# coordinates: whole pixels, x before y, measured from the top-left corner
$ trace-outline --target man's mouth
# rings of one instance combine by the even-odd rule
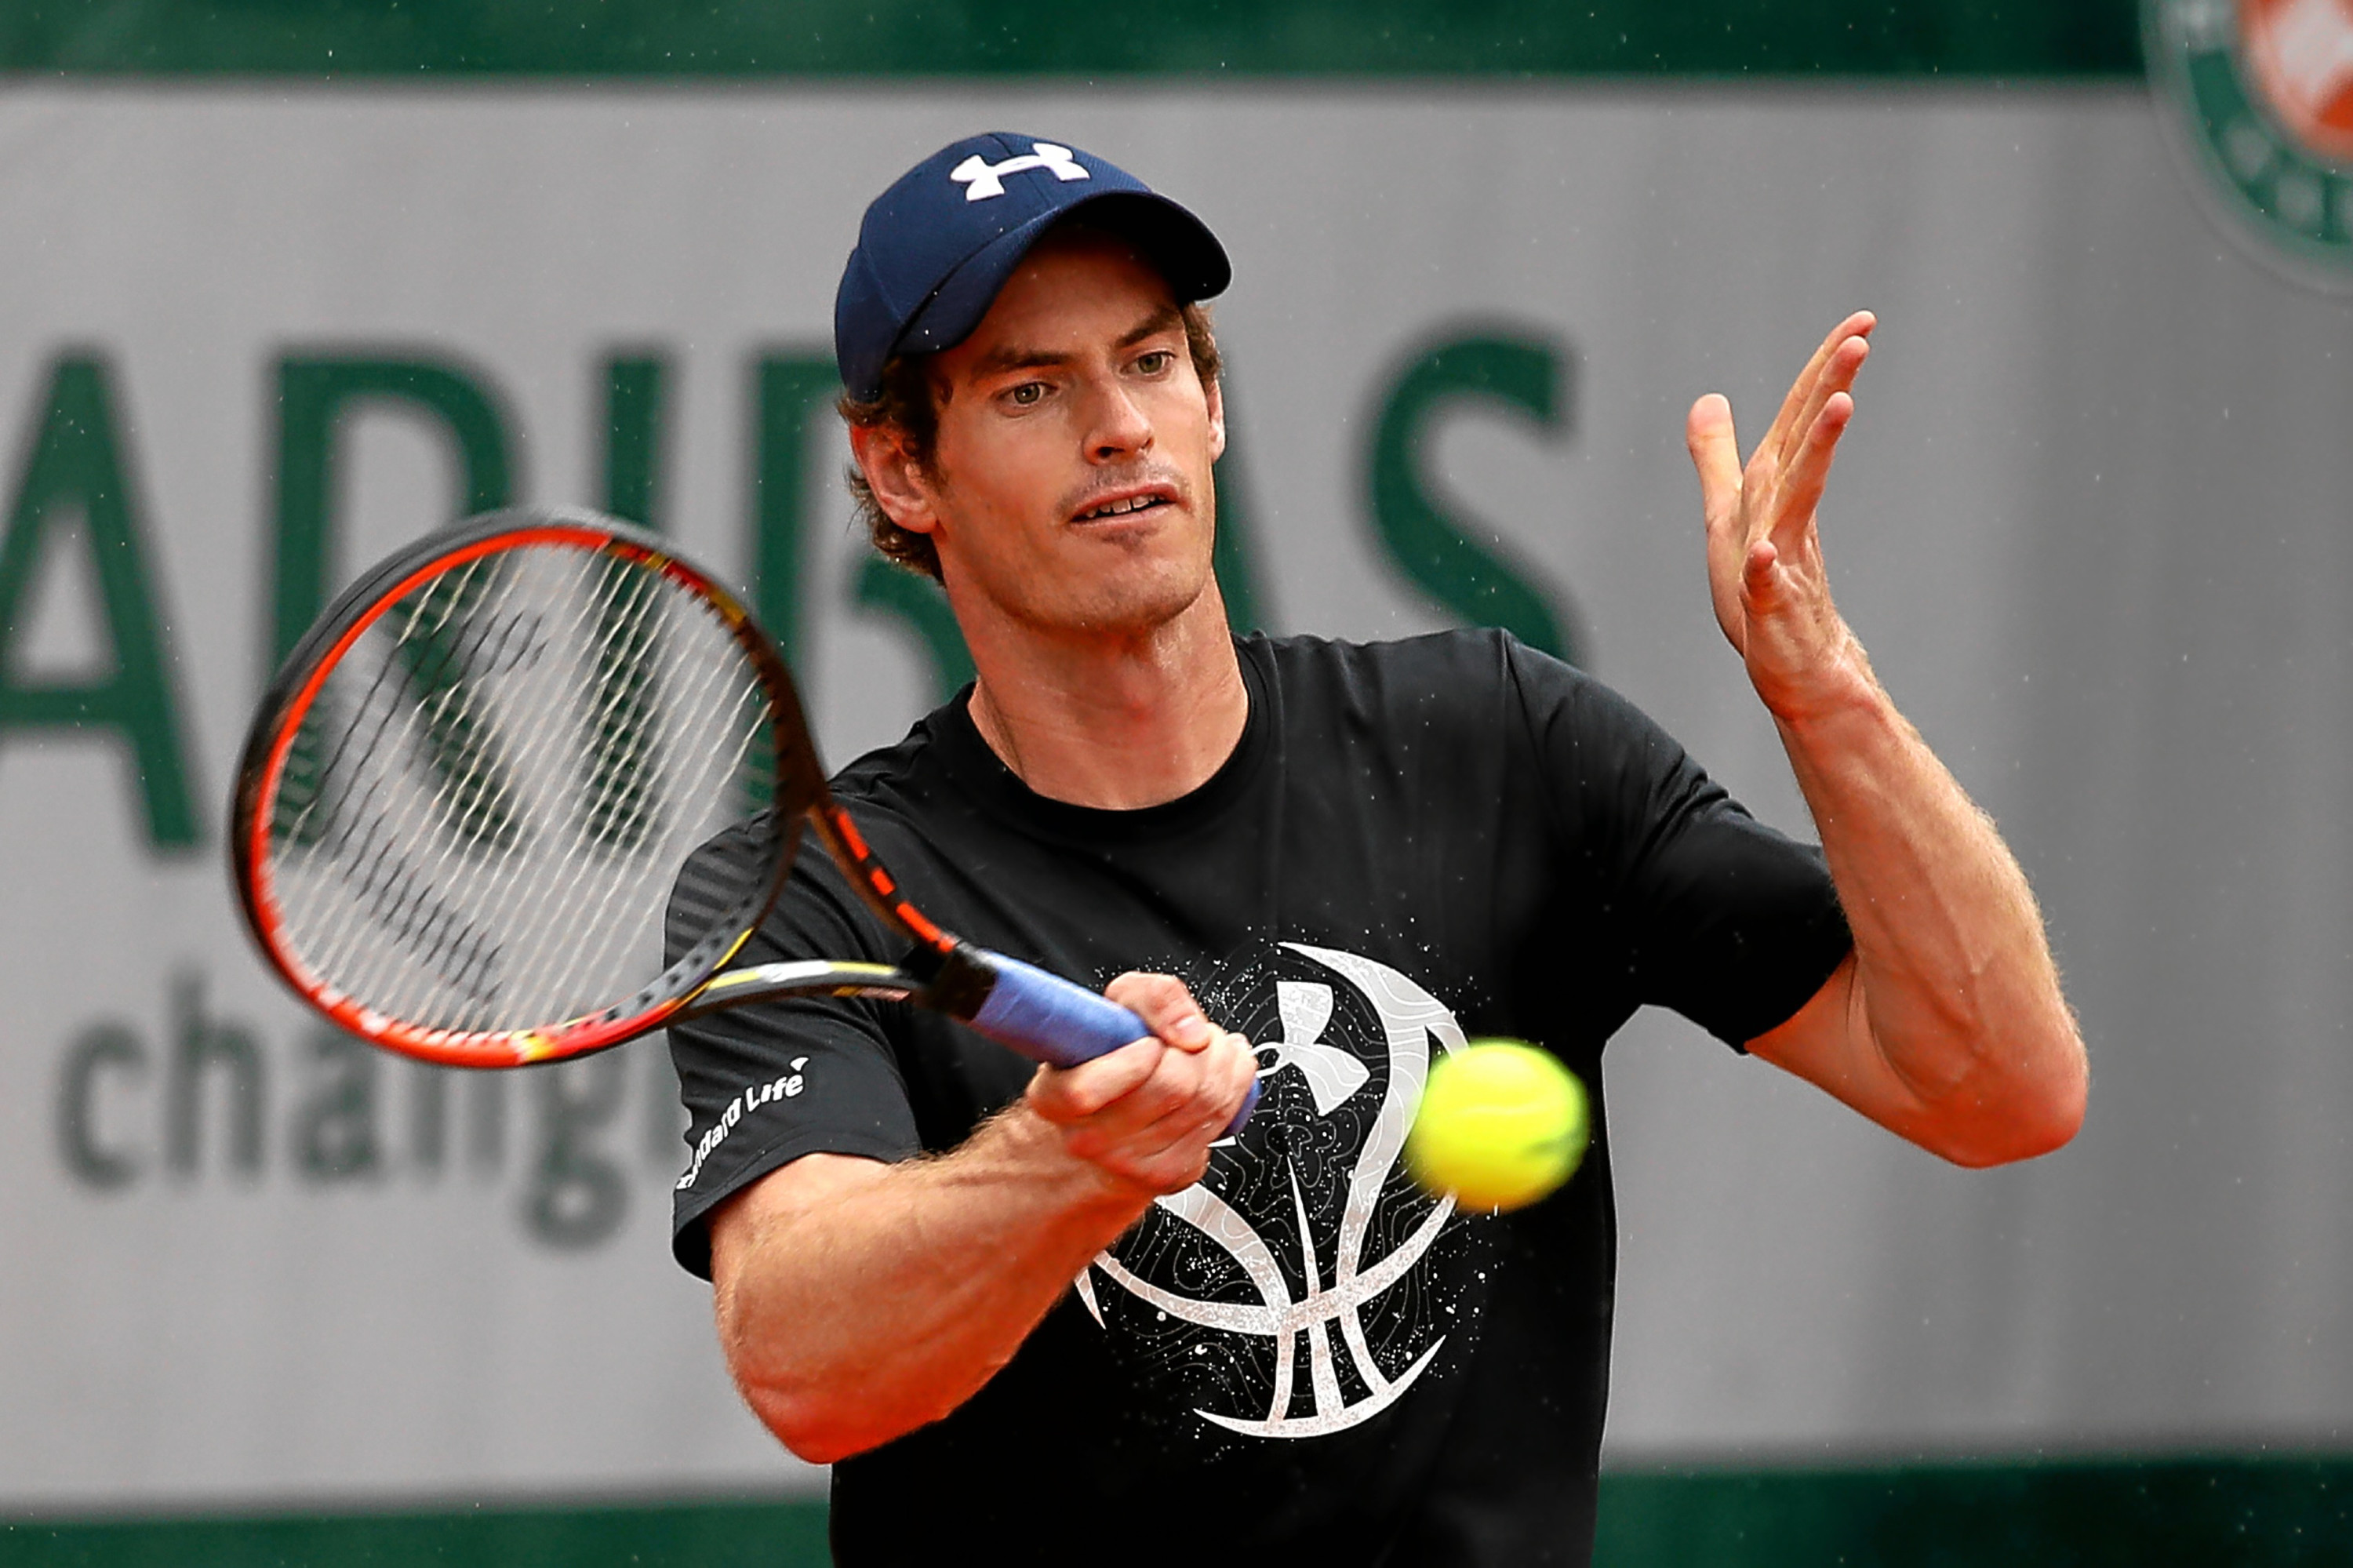
[[[1155,494],[1113,500],[1077,514],[1076,521],[1083,522],[1131,516],[1170,504],[1169,497]]]

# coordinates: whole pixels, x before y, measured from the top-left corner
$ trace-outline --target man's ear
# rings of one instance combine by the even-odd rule
[[[931,534],[939,525],[933,491],[926,474],[909,450],[903,432],[892,425],[850,426],[849,432],[854,458],[882,510],[899,526],[913,533]]]
[[[1223,405],[1221,382],[1212,381],[1205,390],[1209,426],[1209,449],[1213,463],[1223,456],[1227,445],[1227,429]]]

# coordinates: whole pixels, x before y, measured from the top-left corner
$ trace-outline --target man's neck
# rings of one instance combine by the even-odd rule
[[[1203,785],[1234,751],[1247,725],[1249,702],[1221,600],[1214,585],[1175,620],[1128,639],[1063,638],[998,623],[971,647],[979,675],[968,711],[989,748],[1032,790],[1050,800],[1097,809],[1134,810],[1176,800]]]

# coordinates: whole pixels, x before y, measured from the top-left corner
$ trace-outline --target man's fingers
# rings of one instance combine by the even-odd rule
[[[1158,1192],[1173,1192],[1198,1179],[1207,1163],[1208,1145],[1222,1134],[1243,1098],[1257,1062],[1248,1040],[1210,1024],[1186,987],[1171,976],[1133,972],[1117,977],[1105,990],[1107,997],[1136,1012],[1154,1034],[1073,1068],[1040,1067],[1026,1094],[1035,1114],[1061,1128],[1068,1151],[1124,1180]]]
[[[1778,467],[1786,468],[1796,460],[1799,444],[1810,439],[1831,397],[1851,392],[1869,353],[1870,344],[1860,334],[1851,334],[1838,340],[1815,379],[1799,418],[1784,435],[1784,443],[1778,455]]]
[[[1769,538],[1757,540],[1746,552],[1742,564],[1746,590],[1752,602],[1763,602],[1771,596],[1773,589],[1773,569],[1778,559],[1778,550]]]
[[[1140,1089],[1154,1075],[1166,1051],[1157,1039],[1139,1041],[1071,1068],[1039,1067],[1026,1095],[1033,1107],[1050,1121],[1066,1124],[1096,1115]]]
[[[1221,1048],[1210,1054],[1210,1076],[1208,1100],[1212,1135],[1222,1135],[1241,1106],[1252,1080],[1257,1076],[1259,1065],[1255,1048],[1248,1039],[1238,1033],[1226,1033]]]
[[[1830,397],[1805,434],[1784,479],[1769,535],[1777,548],[1785,551],[1795,546],[1810,526],[1826,484],[1840,438],[1851,421],[1854,407],[1852,397],[1841,391]]]
[[[1165,1105],[1154,1102],[1158,1114],[1149,1114],[1140,1104],[1132,1114],[1122,1114],[1127,1107],[1118,1107],[1070,1130],[1069,1148],[1083,1158],[1110,1162],[1131,1169],[1150,1165],[1176,1155],[1202,1156],[1230,1118],[1218,1118],[1203,1095],[1182,1095],[1170,1097]]]
[[[1758,448],[1759,451],[1778,451],[1785,446],[1788,430],[1798,421],[1823,366],[1836,345],[1847,334],[1843,322],[1817,348],[1793,382]]]
[[[1720,394],[1711,393],[1695,401],[1687,418],[1686,440],[1699,479],[1705,521],[1712,532],[1729,521],[1736,510],[1741,486],[1741,473],[1734,420],[1728,400]]]
[[[1042,1118],[1060,1127],[1070,1152],[1128,1181],[1162,1192],[1174,1191],[1198,1178],[1207,1162],[1208,1146],[1224,1133],[1256,1070],[1256,1056],[1241,1035],[1219,1032],[1210,1048],[1197,1054],[1166,1049],[1157,1041],[1139,1043],[1072,1070],[1040,1069],[1029,1090],[1029,1106]],[[1136,1078],[1132,1062],[1114,1064],[1114,1058],[1150,1056],[1149,1071]]]
[[[1061,1125],[1092,1118],[1126,1136],[1170,1116],[1187,1114],[1186,1106],[1197,1102],[1222,1104],[1229,1120],[1243,1092],[1235,1066],[1237,1057],[1254,1071],[1255,1058],[1247,1041],[1238,1034],[1219,1033],[1211,1048],[1202,1053],[1177,1052],[1157,1040],[1140,1041],[1071,1068],[1040,1067],[1027,1094],[1039,1113]]]
[[[1787,449],[1793,431],[1805,429],[1806,410],[1814,400],[1815,386],[1840,344],[1850,338],[1867,338],[1877,323],[1873,313],[1866,310],[1851,313],[1825,337],[1792,385],[1758,449],[1778,453]]]
[[[1160,1114],[1120,1131],[1121,1155],[1133,1165],[1187,1170],[1186,1182],[1198,1178],[1209,1145],[1223,1135],[1240,1107],[1257,1067],[1256,1055],[1243,1036],[1224,1033],[1217,1045],[1198,1057],[1169,1057],[1166,1065],[1169,1071],[1197,1075]]]
[[[1746,543],[1746,526],[1743,522],[1744,478],[1739,463],[1736,435],[1728,401],[1719,394],[1708,394],[1695,402],[1687,418],[1686,439],[1702,489],[1708,585],[1719,624],[1736,650],[1745,644],[1738,585],[1741,554]]]
[[[1105,996],[1137,1013],[1158,1039],[1187,1052],[1203,1051],[1218,1034],[1184,983],[1168,975],[1130,971],[1116,978],[1105,988]]]

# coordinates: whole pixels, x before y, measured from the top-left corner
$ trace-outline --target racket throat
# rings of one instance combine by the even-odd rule
[[[923,1004],[968,1022],[981,1010],[997,983],[997,971],[985,956],[967,943],[958,941],[945,953],[928,944],[917,943],[901,961],[900,969],[923,982]]]

